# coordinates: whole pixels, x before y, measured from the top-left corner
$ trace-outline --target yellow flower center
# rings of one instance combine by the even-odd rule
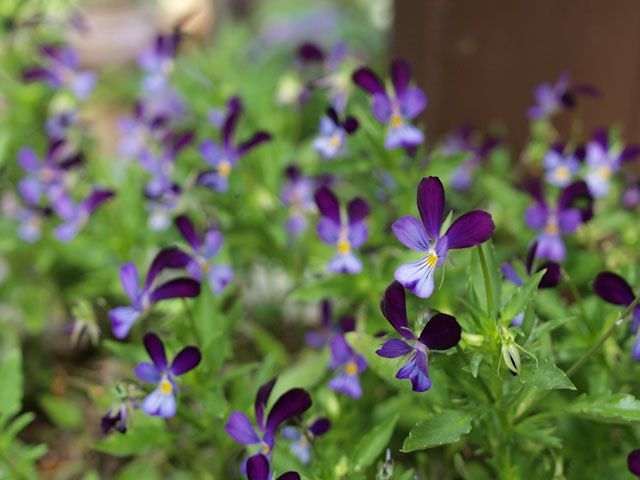
[[[44,168],[40,171],[39,176],[41,181],[47,183],[51,182],[55,178],[55,174],[53,170],[49,168]]]
[[[355,362],[351,361],[349,361],[346,365],[345,370],[348,376],[355,376],[358,372],[358,368]]]
[[[218,172],[221,176],[225,177],[229,175],[231,171],[231,165],[230,163],[226,161],[222,161],[218,166]]]
[[[551,235],[557,235],[559,232],[558,226],[556,222],[554,221],[550,221],[552,222],[548,222],[545,228],[545,233]]]
[[[607,180],[611,178],[612,172],[611,168],[607,166],[604,166],[599,168],[597,174],[602,180]]]
[[[436,264],[438,260],[438,257],[434,250],[431,250],[425,259],[425,263],[428,267],[433,268]]]
[[[403,125],[403,120],[401,116],[397,113],[393,113],[390,119],[390,122],[392,127],[399,127]]]
[[[571,174],[569,170],[566,166],[560,166],[556,168],[555,173],[555,177],[560,181],[564,181],[562,182],[569,180]]]
[[[329,141],[331,145],[335,147],[339,147],[341,144],[341,140],[340,136],[336,134],[331,137]]]
[[[344,254],[348,253],[350,250],[350,243],[349,241],[345,239],[340,239],[342,240],[339,240],[337,245],[337,249],[339,253]]]
[[[164,395],[168,395],[172,393],[173,387],[171,383],[168,379],[165,378],[161,380],[160,387],[160,392]]]
[[[261,450],[264,455],[268,454],[270,450],[268,445],[265,443],[263,443]]]

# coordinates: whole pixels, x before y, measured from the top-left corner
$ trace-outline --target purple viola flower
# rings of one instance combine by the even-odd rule
[[[594,87],[590,85],[570,85],[570,77],[567,73],[563,73],[554,84],[544,83],[537,86],[534,91],[534,95],[536,104],[528,110],[528,116],[530,120],[535,120],[546,119],[563,110],[570,110],[575,106],[577,95],[581,95],[595,97],[599,95],[599,91]]]
[[[329,388],[337,392],[357,399],[362,396],[362,390],[359,375],[367,369],[368,363],[364,357],[353,350],[346,341],[343,335],[335,335],[330,341],[331,357],[329,367],[338,373],[328,382]]]
[[[572,154],[564,155],[561,149],[552,148],[548,151],[543,160],[545,172],[545,179],[549,184],[560,187],[565,187],[570,184],[580,167],[580,163],[577,157]]]
[[[341,335],[355,330],[355,317],[349,315],[345,315],[338,319],[337,325],[332,322],[332,307],[331,302],[325,299],[321,303],[321,329],[309,332],[305,336],[305,343],[313,348],[321,348],[328,344],[335,335]]]
[[[589,220],[592,215],[592,198],[585,182],[575,182],[564,189],[561,193],[556,208],[548,205],[539,184],[533,184],[529,186],[529,192],[535,201],[535,205],[528,208],[525,214],[525,221],[529,228],[540,231],[536,239],[537,243],[536,257],[548,259],[555,262],[561,262],[566,256],[566,247],[561,236],[574,233],[581,224]],[[580,200],[587,204],[580,208],[574,207]]]
[[[215,295],[219,295],[233,278],[233,271],[231,266],[222,264],[214,264],[213,259],[219,252],[223,242],[223,236],[217,229],[213,228],[207,230],[202,238],[198,235],[192,222],[187,216],[182,215],[175,219],[175,223],[182,236],[189,245],[191,249],[191,261],[187,264],[186,268],[192,278],[201,282],[204,275],[208,280],[210,288]]]
[[[462,191],[468,190],[471,186],[474,172],[488,157],[489,155],[500,143],[499,139],[489,136],[484,138],[472,126],[465,126],[452,134],[446,139],[442,147],[442,153],[446,155],[455,155],[463,153],[467,153],[466,157],[451,175],[451,184],[454,189]]]
[[[50,140],[54,141],[60,141],[66,138],[67,131],[78,123],[79,119],[79,114],[77,110],[64,110],[49,117],[45,123],[45,129]]]
[[[539,289],[552,288],[559,284],[561,273],[561,269],[560,265],[554,262],[547,261],[540,265],[535,271],[533,270],[536,253],[538,247],[537,242],[533,242],[528,250],[525,263],[525,270],[528,277],[542,270],[546,270],[538,286]],[[506,262],[501,265],[502,274],[506,279],[518,287],[522,286],[524,282],[511,263]],[[511,326],[521,327],[524,317],[524,311],[512,319]]]
[[[118,150],[122,156],[128,159],[140,157],[142,153],[150,148],[152,141],[160,141],[164,138],[167,138],[167,124],[170,122],[168,118],[157,112],[150,111],[146,102],[144,100],[136,103],[133,114],[129,116],[121,118],[118,122],[118,129],[120,133],[120,138],[118,146]]]
[[[311,445],[314,439],[327,433],[331,427],[331,422],[325,418],[320,418],[315,421],[307,428],[303,428],[291,426],[285,426],[282,430],[281,436],[285,439],[291,441],[290,450],[300,461],[303,465],[309,465],[311,458]]]
[[[26,242],[33,243],[40,239],[42,232],[42,226],[46,218],[51,216],[53,212],[49,207],[44,208],[30,203],[29,200],[25,199],[25,205],[20,204],[16,196],[8,192],[2,198],[2,212],[7,218],[11,218],[19,222],[18,231],[19,237]]]
[[[622,164],[635,158],[640,152],[640,147],[633,145],[628,146],[616,154],[610,147],[607,131],[600,130],[594,133],[593,140],[587,144],[585,162],[587,169],[584,179],[588,186],[592,196],[596,198],[604,197],[609,191],[611,178],[620,168]]]
[[[295,237],[299,236],[305,231],[307,224],[307,215],[315,210],[315,204],[313,196],[315,182],[310,178],[302,175],[301,171],[295,165],[291,165],[286,168],[285,173],[287,180],[281,192],[281,199],[284,204],[289,207],[289,217],[286,223],[286,227],[290,234]]]
[[[148,48],[144,50],[138,59],[138,66],[145,71],[150,77],[161,76],[165,77],[169,75],[173,69],[175,56],[182,37],[181,33],[179,29],[175,29],[171,34],[165,35],[158,35],[155,39],[154,43]]]
[[[409,326],[407,318],[405,292],[403,287],[399,282],[395,281],[387,287],[380,304],[381,311],[390,324],[403,339],[391,339],[386,341],[375,354],[385,358],[391,358],[406,357],[405,365],[397,372],[396,379],[410,379],[414,392],[424,392],[430,389],[432,384],[429,376],[428,363],[428,351],[433,350],[447,350],[457,345],[461,337],[461,327],[453,316],[441,313],[434,315],[427,323],[419,336],[415,336]]]
[[[337,250],[335,255],[328,265],[328,270],[333,273],[339,273],[358,274],[362,269],[362,262],[353,254],[352,249],[356,249],[363,245],[368,237],[368,230],[364,221],[369,212],[369,207],[366,201],[359,197],[352,200],[347,206],[346,219],[341,214],[339,202],[332,191],[326,187],[322,187],[315,192],[316,203],[322,215],[317,227],[317,233],[321,240],[328,245],[335,246]]]
[[[165,139],[162,151],[157,157],[148,150],[144,150],[140,156],[140,163],[152,176],[145,188],[145,194],[151,197],[158,197],[171,188],[173,184],[171,177],[177,155],[185,148],[192,143],[194,136],[194,132],[191,131],[176,135],[170,135]]]
[[[121,433],[126,433],[127,427],[128,410],[125,404],[120,404],[116,406],[111,406],[105,415],[101,419],[101,431],[106,435],[113,429]]]
[[[371,95],[373,99],[372,109],[375,117],[384,125],[389,127],[385,142],[385,148],[389,149],[398,148],[412,149],[423,143],[424,137],[422,131],[408,122],[420,114],[427,105],[427,98],[421,89],[417,87],[410,88],[411,72],[409,64],[402,60],[395,60],[391,66],[391,76],[393,87],[393,95],[388,94],[382,81],[373,71],[364,66],[353,73],[353,81],[360,87]]]
[[[46,61],[46,66],[28,69],[23,74],[24,80],[28,82],[43,81],[56,89],[69,88],[78,99],[82,100],[89,97],[93,89],[97,79],[95,72],[79,70],[79,61],[76,52],[69,47],[60,48],[49,45],[45,45],[40,48],[40,52]]]
[[[242,412],[232,412],[225,427],[227,434],[240,444],[247,446],[258,446],[258,453],[263,453],[268,459],[275,444],[275,436],[280,426],[289,420],[302,414],[311,407],[312,402],[309,393],[303,389],[295,388],[287,391],[274,403],[269,413],[265,416],[265,409],[276,379],[276,377],[259,388],[255,399],[255,418],[258,429],[257,433],[248,417]],[[242,470],[246,470],[246,463]]]
[[[615,305],[626,306],[630,306],[634,301],[636,297],[633,290],[625,280],[620,276],[612,272],[603,272],[598,274],[594,282],[593,289],[598,296],[607,302]],[[640,305],[636,305],[633,311],[633,319],[631,327],[631,331],[636,337],[632,350],[632,356],[636,361],[640,361],[640,336],[639,332],[640,322]]]
[[[30,205],[37,205],[44,194],[50,197],[61,194],[64,190],[64,181],[66,172],[80,164],[84,160],[81,154],[70,155],[66,150],[64,141],[55,141],[50,144],[44,159],[40,161],[34,150],[30,148],[22,148],[18,153],[18,163],[28,175],[18,182],[18,190],[25,201]]]
[[[495,229],[491,215],[487,212],[476,210],[466,213],[453,222],[445,233],[441,235],[445,202],[444,186],[436,176],[421,179],[417,191],[417,203],[421,221],[411,216],[405,216],[393,223],[392,229],[398,240],[411,249],[424,255],[419,261],[405,264],[397,268],[394,274],[395,279],[406,288],[420,298],[428,298],[434,292],[434,269],[444,264],[449,250],[467,248],[480,244],[490,239]]]
[[[146,397],[142,403],[141,408],[147,415],[168,418],[175,416],[177,408],[176,395],[178,391],[176,378],[190,371],[199,365],[201,358],[200,350],[194,346],[185,347],[177,353],[170,364],[168,363],[163,342],[155,333],[147,333],[142,340],[152,362],[142,362],[137,365],[134,370],[135,375],[143,382],[157,385],[156,389]]]
[[[312,43],[303,43],[298,49],[298,58],[305,64],[319,64],[321,72],[319,78],[311,82],[307,89],[318,88],[323,89],[327,91],[331,105],[337,112],[341,112],[345,109],[351,89],[351,62],[347,61],[348,51],[346,43],[342,42],[337,42],[327,54],[318,46]]]
[[[336,158],[346,154],[346,142],[347,136],[352,134],[357,130],[359,125],[357,120],[352,116],[347,116],[344,121],[340,120],[336,111],[332,107],[327,110],[327,115],[320,120],[319,135],[313,140],[313,147],[323,158],[328,159]]]
[[[200,292],[200,283],[190,278],[181,277],[170,280],[158,286],[154,286],[154,281],[165,268],[185,268],[191,260],[190,256],[176,248],[167,248],[162,250],[156,255],[148,271],[144,285],[140,289],[137,269],[134,263],[127,263],[120,268],[120,278],[124,291],[131,301],[130,306],[117,307],[109,312],[114,336],[119,339],[126,337],[136,320],[154,304],[165,299],[197,297]]]
[[[228,188],[228,178],[233,168],[241,157],[260,144],[270,140],[271,136],[267,132],[259,131],[244,142],[234,145],[232,139],[239,117],[244,109],[240,97],[233,97],[228,103],[228,112],[223,127],[222,138],[222,144],[218,145],[213,140],[206,140],[200,144],[199,151],[205,161],[213,169],[202,172],[198,177],[198,183],[209,188],[219,192],[225,192]]]
[[[640,203],[640,182],[633,182],[629,183],[626,189],[623,194],[623,198],[622,202],[625,209],[629,209],[630,210],[636,208]]]
[[[269,460],[262,454],[258,454],[251,457],[247,460],[246,468],[247,478],[249,480],[272,480],[273,475],[270,468]],[[300,475],[292,470],[277,477],[275,480],[300,480]]]
[[[110,199],[116,194],[111,190],[107,190],[94,188],[92,192],[83,200],[79,204],[74,203],[66,193],[61,193],[51,198],[52,208],[63,221],[54,231],[55,236],[62,242],[68,242],[74,239],[78,233],[86,224],[91,216],[102,204]]]
[[[640,450],[634,450],[628,455],[627,459],[627,463],[629,471],[636,476],[640,478]]]
[[[183,192],[179,185],[172,183],[170,187],[156,196],[152,196],[145,192],[145,194],[150,212],[148,224],[151,229],[155,231],[162,231],[167,229],[170,225],[173,217],[173,213],[180,208],[180,202],[182,198]]]

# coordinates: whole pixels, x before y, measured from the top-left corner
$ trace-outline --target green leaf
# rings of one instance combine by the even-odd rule
[[[356,472],[361,472],[375,462],[375,461],[382,453],[389,442],[393,433],[396,424],[398,419],[398,413],[385,422],[377,425],[366,434],[356,446],[353,455],[353,470]]]
[[[567,411],[571,414],[584,418],[605,423],[624,424],[640,422],[640,401],[630,394],[608,394],[595,396],[591,396],[584,394],[568,406]]]
[[[483,359],[483,355],[481,352],[477,351],[472,355],[470,362],[470,371],[473,377],[477,378],[480,365]]]
[[[0,377],[2,380],[2,388],[0,388],[0,413],[9,416],[15,414],[21,409],[23,392],[22,357],[20,350],[17,348],[13,348],[0,358]]]
[[[74,429],[80,427],[83,422],[82,412],[74,402],[68,399],[52,395],[44,395],[40,400],[40,404],[43,409],[51,421],[59,427],[63,428]]]
[[[546,271],[540,271],[528,278],[521,287],[517,288],[512,294],[501,311],[501,323],[504,325],[508,325],[512,320],[516,316],[524,311],[526,307],[533,298],[539,283],[545,272]]]
[[[285,370],[278,376],[278,380],[270,396],[270,404],[272,404],[285,392],[293,388],[310,388],[316,385],[325,375],[328,362],[328,352],[326,348],[321,351],[309,353],[300,362]]]
[[[541,389],[549,390],[554,389],[563,389],[576,390],[576,388],[567,376],[564,371],[555,366],[549,359],[543,359],[537,363],[533,361],[524,362],[518,376],[522,383]]]
[[[453,410],[443,410],[442,412],[435,414],[430,418],[419,423],[412,429],[408,437],[404,440],[402,451],[407,452],[432,448],[458,441],[461,435],[469,433],[472,427],[472,415],[468,412]]]

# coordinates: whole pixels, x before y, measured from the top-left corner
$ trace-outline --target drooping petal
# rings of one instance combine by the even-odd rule
[[[237,151],[239,155],[243,155],[247,153],[259,145],[266,142],[271,140],[272,138],[270,134],[263,131],[259,131],[250,138],[239,145]]]
[[[200,283],[190,278],[184,278],[180,277],[169,281],[159,286],[152,291],[149,296],[149,300],[153,303],[155,303],[162,300],[176,298],[190,298],[197,297],[200,293]]]
[[[270,467],[269,462],[265,456],[261,454],[257,454],[249,458],[246,465],[247,476],[248,480],[270,480]]]
[[[328,383],[328,387],[333,390],[356,399],[362,397],[362,390],[358,374],[352,375],[346,373],[341,373],[330,379]]]
[[[409,379],[412,383],[412,389],[416,392],[424,392],[429,390],[432,384],[429,376],[428,365],[428,361],[426,353],[422,351],[416,351],[414,357],[405,364],[396,374],[396,378],[401,379]]]
[[[434,281],[433,277],[435,267],[427,263],[427,259],[424,258],[416,262],[404,264],[397,268],[394,273],[394,278],[408,290],[420,298],[426,298],[430,297],[434,290]]]
[[[254,404],[256,420],[260,428],[264,430],[265,427],[264,422],[264,412],[269,398],[278,377],[274,377],[269,381],[261,386],[258,390]]]
[[[365,219],[368,215],[370,210],[368,204],[363,198],[357,197],[350,202],[347,207],[347,213],[348,221],[349,225],[353,225],[360,222]]]
[[[376,354],[382,357],[387,358],[395,358],[404,356],[411,352],[414,349],[402,340],[398,339],[390,339],[383,344],[376,352]]]
[[[143,382],[147,383],[156,384],[160,382],[161,378],[161,374],[156,367],[156,366],[148,362],[140,362],[134,369],[134,374]]]
[[[183,237],[192,248],[196,251],[198,251],[200,247],[200,240],[197,234],[194,226],[191,220],[185,215],[181,215],[175,219],[175,224],[178,229]]]
[[[398,240],[403,244],[414,251],[425,252],[430,249],[430,245],[428,236],[424,226],[421,222],[414,217],[410,216],[403,216],[392,224],[392,230]]]
[[[523,284],[522,280],[517,273],[514,268],[510,263],[503,263],[501,266],[501,271],[503,275],[506,279],[510,281],[517,286],[521,286]]]
[[[81,202],[81,208],[89,214],[93,213],[98,207],[108,200],[115,196],[115,192],[111,190],[99,189],[94,189],[86,199]]]
[[[361,67],[353,73],[352,78],[354,83],[372,95],[377,94],[384,94],[385,90],[382,82],[379,78],[373,71],[366,67]]]
[[[562,262],[566,256],[566,247],[560,235],[552,234],[543,234],[538,236],[537,240],[538,242],[538,247],[536,251],[536,258],[545,258],[555,262]]]
[[[233,279],[234,274],[232,268],[228,265],[214,265],[210,267],[208,275],[209,283],[213,293],[216,295],[220,294]]]
[[[303,413],[310,408],[312,403],[310,395],[305,389],[295,388],[284,393],[275,403],[271,409],[267,418],[266,425],[266,431],[273,434],[280,425],[286,421]]]
[[[540,266],[537,271],[540,271],[546,269],[546,271],[540,281],[538,288],[542,289],[547,288],[552,288],[558,285],[560,281],[561,273],[561,268],[559,264],[554,262],[546,262]]]
[[[339,330],[343,333],[354,331],[355,329],[356,320],[354,316],[350,315],[345,315],[340,318],[338,324]]]
[[[217,192],[226,192],[228,189],[228,175],[222,175],[215,171],[206,171],[199,174],[197,179],[197,183]]]
[[[464,214],[454,221],[445,234],[448,240],[448,249],[458,249],[471,247],[485,242],[490,239],[494,232],[495,228],[491,215],[484,211],[475,210]]]
[[[165,418],[170,418],[176,415],[177,406],[175,397],[172,393],[166,394],[162,392],[160,388],[158,388],[148,395],[144,400],[142,404],[142,408],[144,412],[151,416],[157,416]]]
[[[362,262],[353,253],[350,252],[346,253],[337,253],[330,261],[328,265],[328,271],[332,273],[359,274],[362,270]]]
[[[340,205],[334,193],[328,187],[320,187],[315,193],[314,197],[319,210],[323,216],[329,218],[338,226],[341,224],[340,213]]]
[[[340,233],[340,227],[332,218],[324,217],[319,220],[317,227],[317,233],[320,239],[325,243],[330,245],[334,245],[338,241]]]
[[[607,302],[617,305],[627,306],[632,303],[635,298],[634,292],[624,278],[612,272],[605,271],[598,274],[593,285],[593,289],[596,294]]]
[[[115,337],[119,339],[125,338],[128,334],[133,325],[140,315],[140,311],[131,307],[117,307],[109,312],[109,317],[112,323],[112,330]]]
[[[435,242],[439,237],[443,218],[445,198],[444,188],[439,178],[434,176],[421,179],[417,189],[417,206],[428,237]]]
[[[167,367],[167,360],[163,342],[161,340],[155,333],[147,333],[143,339],[143,343],[150,357],[157,369],[161,372],[165,371]]]
[[[407,90],[400,100],[400,107],[403,118],[412,119],[419,115],[427,106],[427,98],[423,91],[419,87],[414,87]]]
[[[455,317],[442,313],[438,313],[430,319],[424,328],[418,340],[432,350],[446,350],[457,345],[461,337],[461,328]]]
[[[174,358],[170,367],[171,373],[176,376],[179,376],[193,369],[199,365],[202,357],[199,349],[194,346],[188,346],[179,351]]]
[[[391,128],[386,136],[384,145],[386,149],[391,150],[391,149],[400,148],[410,149],[418,146],[424,142],[424,133],[418,128],[409,124],[404,124],[400,126]]]
[[[400,283],[396,281],[390,284],[386,289],[380,303],[380,308],[383,315],[391,325],[400,335],[409,340],[413,340],[415,338],[410,329],[407,318],[405,293],[404,289]]]

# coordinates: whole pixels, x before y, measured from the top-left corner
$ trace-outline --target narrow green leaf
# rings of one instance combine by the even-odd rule
[[[605,423],[624,424],[640,422],[640,401],[630,394],[609,394],[595,396],[583,395],[569,405],[567,409],[568,413],[584,418]]]
[[[83,422],[82,412],[74,402],[66,398],[52,395],[44,395],[41,398],[39,403],[51,421],[59,427],[63,428],[74,429],[80,427]]]
[[[470,371],[473,377],[477,378],[480,365],[483,359],[483,355],[481,352],[477,351],[472,355],[470,362]]]
[[[536,273],[526,280],[523,285],[515,290],[507,301],[505,305],[501,310],[501,323],[504,325],[508,325],[514,317],[523,312],[534,296],[540,281],[545,272],[541,271]]]
[[[411,431],[408,437],[404,440],[402,451],[407,452],[432,448],[458,441],[461,435],[469,433],[472,427],[472,417],[470,413],[462,411],[452,410],[443,410],[442,412],[435,414],[431,417],[417,424]]]
[[[21,409],[23,392],[22,357],[20,350],[17,348],[13,348],[4,355],[0,357],[0,377],[2,380],[2,388],[0,388],[0,413],[9,416],[15,414]]]
[[[360,472],[375,462],[375,461],[382,453],[389,442],[393,433],[396,424],[399,416],[396,414],[383,423],[377,425],[366,434],[356,446],[353,455],[353,471]]]
[[[543,359],[538,362],[530,361],[523,363],[520,373],[518,377],[522,383],[541,389],[551,390],[552,389],[563,389],[576,390],[576,388],[567,376],[564,371],[555,366],[549,359]]]

